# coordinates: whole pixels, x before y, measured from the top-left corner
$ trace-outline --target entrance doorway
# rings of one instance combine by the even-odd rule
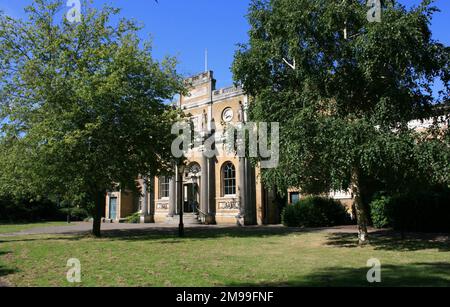
[[[112,197],[110,198],[109,209],[109,218],[112,220],[116,220],[117,216],[117,199],[116,197]]]
[[[197,209],[199,205],[199,189],[198,184],[190,183],[189,183],[184,186],[185,197],[184,202],[184,212],[189,213],[197,213]]]

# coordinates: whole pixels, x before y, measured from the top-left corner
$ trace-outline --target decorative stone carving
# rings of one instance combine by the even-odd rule
[[[241,101],[239,101],[239,107],[238,116],[238,120],[240,123],[244,123],[245,121],[245,110],[243,105]]]
[[[169,203],[167,202],[158,202],[156,207],[157,207],[158,210],[169,210]]]
[[[236,199],[230,199],[228,200],[220,200],[219,203],[219,209],[222,210],[239,210],[240,208],[240,202]]]
[[[204,111],[203,109],[202,120],[202,131],[206,131],[208,122],[208,116],[205,109]]]

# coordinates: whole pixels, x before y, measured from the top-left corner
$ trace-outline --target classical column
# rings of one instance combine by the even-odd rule
[[[247,203],[246,190],[246,181],[245,170],[246,158],[244,157],[240,157],[239,160],[238,170],[239,178],[239,183],[238,187],[239,191],[240,211],[240,215],[239,213],[241,220],[245,219]],[[240,222],[242,225],[242,221]]]
[[[216,217],[216,210],[215,189],[215,158],[211,158],[207,160],[208,168],[208,212],[207,210],[208,215],[206,223],[207,224],[211,225],[216,224],[215,215]]]
[[[169,217],[172,217],[176,215],[177,196],[176,185],[176,181],[174,177],[171,177],[169,181]]]
[[[200,196],[200,207],[202,212],[206,214],[208,214],[209,210],[209,198],[208,189],[209,181],[208,166],[207,159],[203,152],[201,154],[200,165],[201,169]]]
[[[148,216],[149,210],[149,206],[148,187],[147,178],[144,178],[143,183],[143,206],[142,210],[144,214],[144,216]]]
[[[245,164],[246,170],[245,169],[246,179],[246,187],[245,191],[246,195],[246,214],[245,225],[257,225],[256,212],[256,193],[255,174],[255,170],[248,159]]]
[[[141,213],[141,220],[140,218],[141,223],[146,223],[146,222],[148,215],[148,188],[145,176],[142,180],[142,191],[141,200],[142,204]]]
[[[207,175],[208,209],[208,215],[206,220],[206,224],[212,225],[216,224],[216,197],[215,174],[215,169],[217,156],[219,155],[218,151],[216,147],[216,127],[214,118],[212,116],[212,103],[210,106],[210,117],[208,131],[208,136],[214,141],[211,145],[211,150],[213,150],[215,154],[208,158],[206,162],[207,166]]]
[[[151,189],[152,191],[151,183],[151,179],[150,182],[147,178],[143,178],[142,199],[142,206],[141,223],[154,223],[154,202],[153,205],[153,209],[151,209],[152,205],[151,200]],[[150,188],[149,186],[150,183]]]
[[[148,214],[150,218],[149,224],[150,223],[155,223],[155,219],[154,218],[156,209],[155,206],[155,178],[153,177],[149,179],[148,184],[148,188],[147,186],[148,192],[148,199],[149,197],[148,204]]]

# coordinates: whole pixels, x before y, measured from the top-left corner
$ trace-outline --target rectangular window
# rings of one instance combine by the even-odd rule
[[[224,194],[227,195],[236,195],[236,180],[234,179],[225,179],[224,182]]]
[[[159,199],[168,198],[169,198],[170,192],[170,178],[165,176],[159,178]]]

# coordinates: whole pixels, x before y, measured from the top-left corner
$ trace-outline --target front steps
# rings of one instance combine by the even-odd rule
[[[185,213],[183,216],[183,224],[186,225],[197,225],[202,223],[198,220],[198,216],[191,213]],[[179,215],[177,215],[173,217],[167,217],[165,223],[165,224],[174,225],[179,225],[179,221],[180,219]]]

